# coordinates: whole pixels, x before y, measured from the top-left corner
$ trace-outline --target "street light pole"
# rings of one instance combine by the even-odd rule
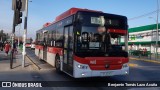
[[[20,40],[20,33],[21,25],[19,25],[19,28],[17,32],[18,36],[17,34],[18,42],[18,48],[19,50]]]
[[[158,49],[158,44],[159,38],[158,34],[159,36],[158,27],[158,23],[159,11],[159,1],[157,0],[157,24],[156,37],[156,50],[155,59],[156,61],[158,57],[157,53]]]
[[[15,24],[16,26],[15,19],[16,14],[15,16],[16,12],[14,9],[13,23],[12,32],[11,39],[12,49],[10,55],[10,69],[12,69],[13,63],[13,57],[14,49],[14,45],[15,31]],[[16,8],[16,5],[14,5],[14,8]]]
[[[25,67],[25,62],[26,50],[25,46],[26,42],[27,32],[27,25],[28,11],[28,0],[26,0],[26,4],[25,8],[26,12],[25,16],[24,29],[23,42],[23,53],[22,51],[23,54],[22,67]]]

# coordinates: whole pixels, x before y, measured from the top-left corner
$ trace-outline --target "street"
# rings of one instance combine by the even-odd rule
[[[55,69],[55,68],[43,61],[38,61],[41,69],[39,70],[34,68],[32,64],[27,59],[25,65],[27,67],[23,68],[21,66],[21,62],[22,58],[20,53],[15,57],[17,57],[13,64],[13,70],[9,69],[9,63],[8,56],[5,56],[5,55],[1,50],[0,55],[0,62],[1,60],[0,67],[1,65],[0,73],[1,71],[0,77],[0,81],[54,81],[53,84],[55,84],[55,87],[46,88],[48,90],[64,90],[62,89],[68,90],[72,89],[73,90],[86,90],[90,89],[95,90],[119,90],[151,90],[149,89],[156,90],[160,90],[160,88],[158,87],[142,87],[138,88],[132,87],[122,87],[118,88],[112,87],[104,87],[106,86],[100,87],[90,87],[86,86],[85,87],[86,81],[88,85],[93,85],[91,84],[98,85],[104,84],[105,83],[99,81],[105,81],[109,82],[116,81],[114,82],[123,81],[159,81],[160,79],[159,74],[160,76],[160,68],[159,64],[155,63],[148,62],[137,60],[130,60],[129,64],[132,64],[136,66],[130,66],[130,74],[127,76],[121,76],[103,77],[85,78],[75,79],[64,73],[57,73]],[[34,50],[29,49],[31,48],[26,48],[28,57],[29,56],[34,56],[35,58]],[[31,88],[31,90],[43,90],[44,88]],[[21,90],[25,90],[28,88],[14,88],[17,90],[17,89]],[[4,90],[8,90],[10,88],[0,88],[0,89]],[[83,83],[78,83],[78,85],[75,83],[73,82],[75,82],[79,81]],[[58,87],[56,87],[57,84],[55,83],[60,83],[63,85],[58,85]],[[72,86],[67,86],[67,85],[71,85]],[[50,82],[46,83],[49,84]]]
[[[122,81],[159,81],[160,79],[159,74],[160,76],[160,64],[148,62],[141,61],[135,60],[130,60],[129,63],[138,65],[136,66],[130,67],[130,70],[129,75],[125,76],[117,76],[101,78],[102,80],[106,79],[104,80],[109,80],[113,81],[111,80]],[[46,66],[43,68],[50,67],[50,68],[40,70],[40,72],[44,74],[45,75],[41,75],[45,78],[46,77],[51,77],[47,79],[47,78],[44,80],[50,81],[61,80],[59,81],[63,80],[62,81],[66,80],[70,80],[73,78],[69,78],[71,77],[65,74],[60,75],[56,73],[55,68],[54,68],[49,65],[47,66]],[[34,51],[29,49],[28,47],[27,52],[28,54],[32,54],[33,56],[34,52]],[[56,78],[52,77],[55,75]],[[51,74],[48,74],[49,73]],[[48,76],[45,76],[46,75]],[[52,76],[49,76],[50,75]]]
[[[63,74],[58,74],[55,69],[56,68],[54,68],[49,65],[45,65],[41,70],[36,70],[38,78],[35,80],[50,81],[69,81],[66,83],[69,83],[76,80],[81,80],[85,82],[89,81],[96,82],[97,80],[100,81],[159,81],[160,79],[159,74],[160,76],[160,68],[159,64],[156,63],[146,62],[138,60],[130,60],[129,64],[136,64],[136,66],[134,66],[130,67],[130,74],[127,76],[120,76],[104,77],[89,78],[75,79],[71,77],[66,74],[62,73]],[[28,47],[27,52],[27,54],[31,54],[32,56],[34,54],[34,50],[30,50]],[[101,90],[105,89],[104,87],[102,88],[98,87],[94,90],[96,90],[103,89]],[[160,89],[160,88],[156,89],[158,88],[153,88],[151,89],[156,90]],[[127,90],[130,89],[134,89],[132,88],[128,88]],[[119,88],[123,90],[125,89],[123,88]],[[42,60],[43,64],[45,63]],[[46,62],[45,64],[47,64]],[[83,87],[83,84],[82,85]]]
[[[11,90],[9,89],[18,90],[63,90],[160,90],[160,32],[159,13],[160,11],[159,0],[134,0],[133,2],[126,0],[124,2],[113,0],[107,2],[103,0],[99,1],[79,0],[70,0],[66,2],[61,0],[22,0],[0,0],[0,11],[2,11],[0,15],[1,19],[0,24],[0,90]]]

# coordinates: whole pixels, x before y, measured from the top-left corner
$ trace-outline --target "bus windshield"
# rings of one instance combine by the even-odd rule
[[[124,21],[122,20],[115,20],[117,19],[110,20],[106,18],[105,18],[105,22],[104,25],[101,25],[101,22],[97,20],[99,20],[99,16],[103,16],[102,15],[100,15],[96,17],[96,13],[94,16],[89,14],[85,15],[81,14],[83,16],[79,16],[80,20],[79,19],[80,28],[82,29],[78,29],[76,32],[76,49],[75,49],[77,54],[81,56],[123,56],[127,57],[128,53],[124,50],[122,45],[120,45],[120,37],[123,36],[123,35],[115,33],[110,33],[108,29],[111,28],[116,29],[120,29],[127,30],[125,25],[125,21],[120,23],[120,21]],[[124,55],[117,54],[120,53]],[[113,55],[114,54],[116,55]]]
[[[26,44],[31,44],[32,43],[32,39],[26,39]]]
[[[108,33],[106,32],[108,31],[102,32],[100,32],[99,29],[101,27],[94,27],[86,26],[82,26],[81,35],[78,31],[77,34],[79,33],[79,35],[77,35],[77,51],[80,55],[81,54],[85,55],[85,53],[87,53],[86,55],[88,55],[93,56],[91,55],[96,55],[96,56],[98,55],[103,56],[111,52],[111,51],[118,52],[123,51],[121,52],[125,51],[122,49],[122,45],[120,45],[120,37],[121,37],[120,35],[116,35]]]

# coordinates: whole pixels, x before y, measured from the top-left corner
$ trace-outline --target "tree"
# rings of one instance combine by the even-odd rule
[[[0,32],[0,41],[4,42],[5,41],[9,38],[8,36],[8,32],[6,35],[2,29]]]
[[[3,30],[1,30],[0,33],[0,41],[2,41],[3,35]]]

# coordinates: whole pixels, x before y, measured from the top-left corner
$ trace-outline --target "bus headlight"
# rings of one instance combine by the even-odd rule
[[[76,66],[80,69],[87,69],[89,67],[87,65],[83,65],[79,64]]]
[[[124,68],[128,67],[128,64],[126,63],[124,64],[123,64],[122,68]]]

